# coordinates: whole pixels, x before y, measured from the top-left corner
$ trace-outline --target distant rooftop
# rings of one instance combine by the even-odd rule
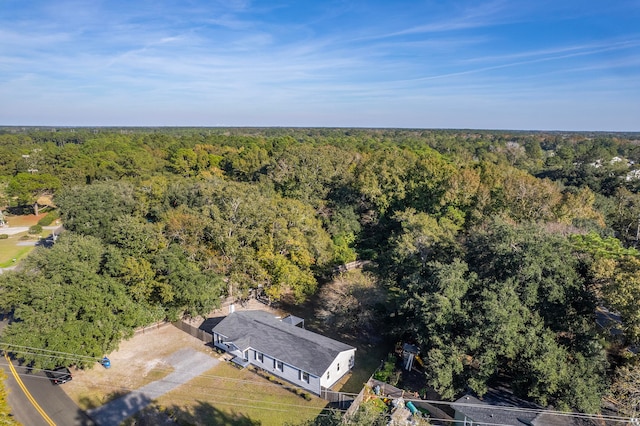
[[[452,404],[453,408],[478,424],[495,424],[516,426],[520,425],[535,426],[577,426],[583,424],[581,421],[563,413],[556,413],[532,402],[521,399],[505,388],[492,388],[480,399],[471,395],[466,395],[458,399]]]

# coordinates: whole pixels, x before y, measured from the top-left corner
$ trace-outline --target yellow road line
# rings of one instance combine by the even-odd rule
[[[46,422],[51,426],[56,426],[52,420],[46,413],[39,405],[35,400],[26,387],[20,378],[11,361],[7,354],[5,352],[5,357],[8,362],[9,367],[12,373],[18,384],[34,407],[41,415]]]

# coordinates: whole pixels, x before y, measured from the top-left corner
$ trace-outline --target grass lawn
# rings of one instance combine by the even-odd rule
[[[328,402],[314,396],[309,401],[247,370],[241,370],[227,363],[221,363],[206,373],[173,391],[160,397],[157,401],[158,407],[171,413],[173,418],[180,424],[210,425],[225,424],[279,426],[287,422],[295,424],[307,420],[316,418],[323,410]]]
[[[44,229],[39,235],[30,235],[26,232],[10,235],[8,239],[0,239],[0,268],[4,268],[13,266],[30,253],[34,248],[34,246],[24,246],[18,245],[19,242],[30,241],[36,241],[40,237],[45,238],[51,234],[51,230]],[[38,224],[36,223],[47,214],[42,214],[38,216],[33,215],[15,216],[11,216],[7,218],[11,227],[28,227]],[[30,237],[28,240],[20,239],[26,236]],[[3,228],[0,228],[0,234],[3,234]],[[12,259],[16,259],[15,263]]]
[[[4,240],[0,240],[0,268],[4,268],[12,266],[19,262],[23,258],[33,250],[34,246],[16,246],[19,236],[12,236],[14,237]],[[16,258],[16,262],[12,261]]]
[[[350,343],[357,347],[354,368],[349,379],[342,387],[339,391],[350,393],[359,393],[365,384],[380,365],[382,360],[386,359],[388,354],[391,350],[392,346],[386,343],[372,344],[361,343]]]
[[[16,265],[18,263],[32,251],[36,247],[33,245],[24,246],[17,243],[27,241],[35,242],[40,238],[46,238],[51,234],[51,230],[44,230],[38,235],[30,235],[26,232],[13,235],[10,235],[8,239],[0,239],[0,268],[4,268]],[[27,239],[21,239],[26,236],[30,237]],[[17,259],[14,263],[13,259]],[[0,229],[0,235],[2,232]]]

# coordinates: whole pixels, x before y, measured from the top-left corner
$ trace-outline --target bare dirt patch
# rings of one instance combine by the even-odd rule
[[[73,380],[63,387],[66,393],[84,410],[100,406],[120,396],[154,381],[159,380],[171,373],[174,369],[165,359],[175,352],[185,348],[191,348],[211,354],[212,350],[201,341],[183,332],[169,324],[151,329],[146,329],[144,333],[139,333],[131,339],[121,343],[119,349],[108,355],[112,365],[108,370],[97,363],[95,367],[89,370],[73,370]]]

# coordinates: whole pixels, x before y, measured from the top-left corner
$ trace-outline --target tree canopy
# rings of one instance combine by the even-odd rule
[[[638,254],[640,203],[640,151],[635,134],[607,134],[395,129],[138,129],[68,129],[56,131],[6,129],[0,132],[0,199],[12,207],[38,208],[38,196],[52,193],[66,231],[52,249],[37,248],[18,270],[0,275],[0,308],[14,311],[15,321],[3,331],[3,343],[79,354],[81,358],[67,361],[81,365],[113,348],[137,327],[158,319],[207,314],[224,297],[244,298],[255,291],[274,303],[302,303],[319,293],[326,320],[351,331],[377,323],[395,338],[410,333],[425,355],[428,383],[448,399],[470,390],[482,395],[491,385],[507,381],[518,395],[562,408],[596,411],[609,383],[626,374],[627,358],[620,355],[627,346],[640,344],[640,258]],[[323,284],[335,266],[358,259],[374,260],[377,270],[334,287]],[[596,309],[607,309],[620,317],[616,335],[596,325]],[[34,365],[49,366],[64,360],[23,354]]]

